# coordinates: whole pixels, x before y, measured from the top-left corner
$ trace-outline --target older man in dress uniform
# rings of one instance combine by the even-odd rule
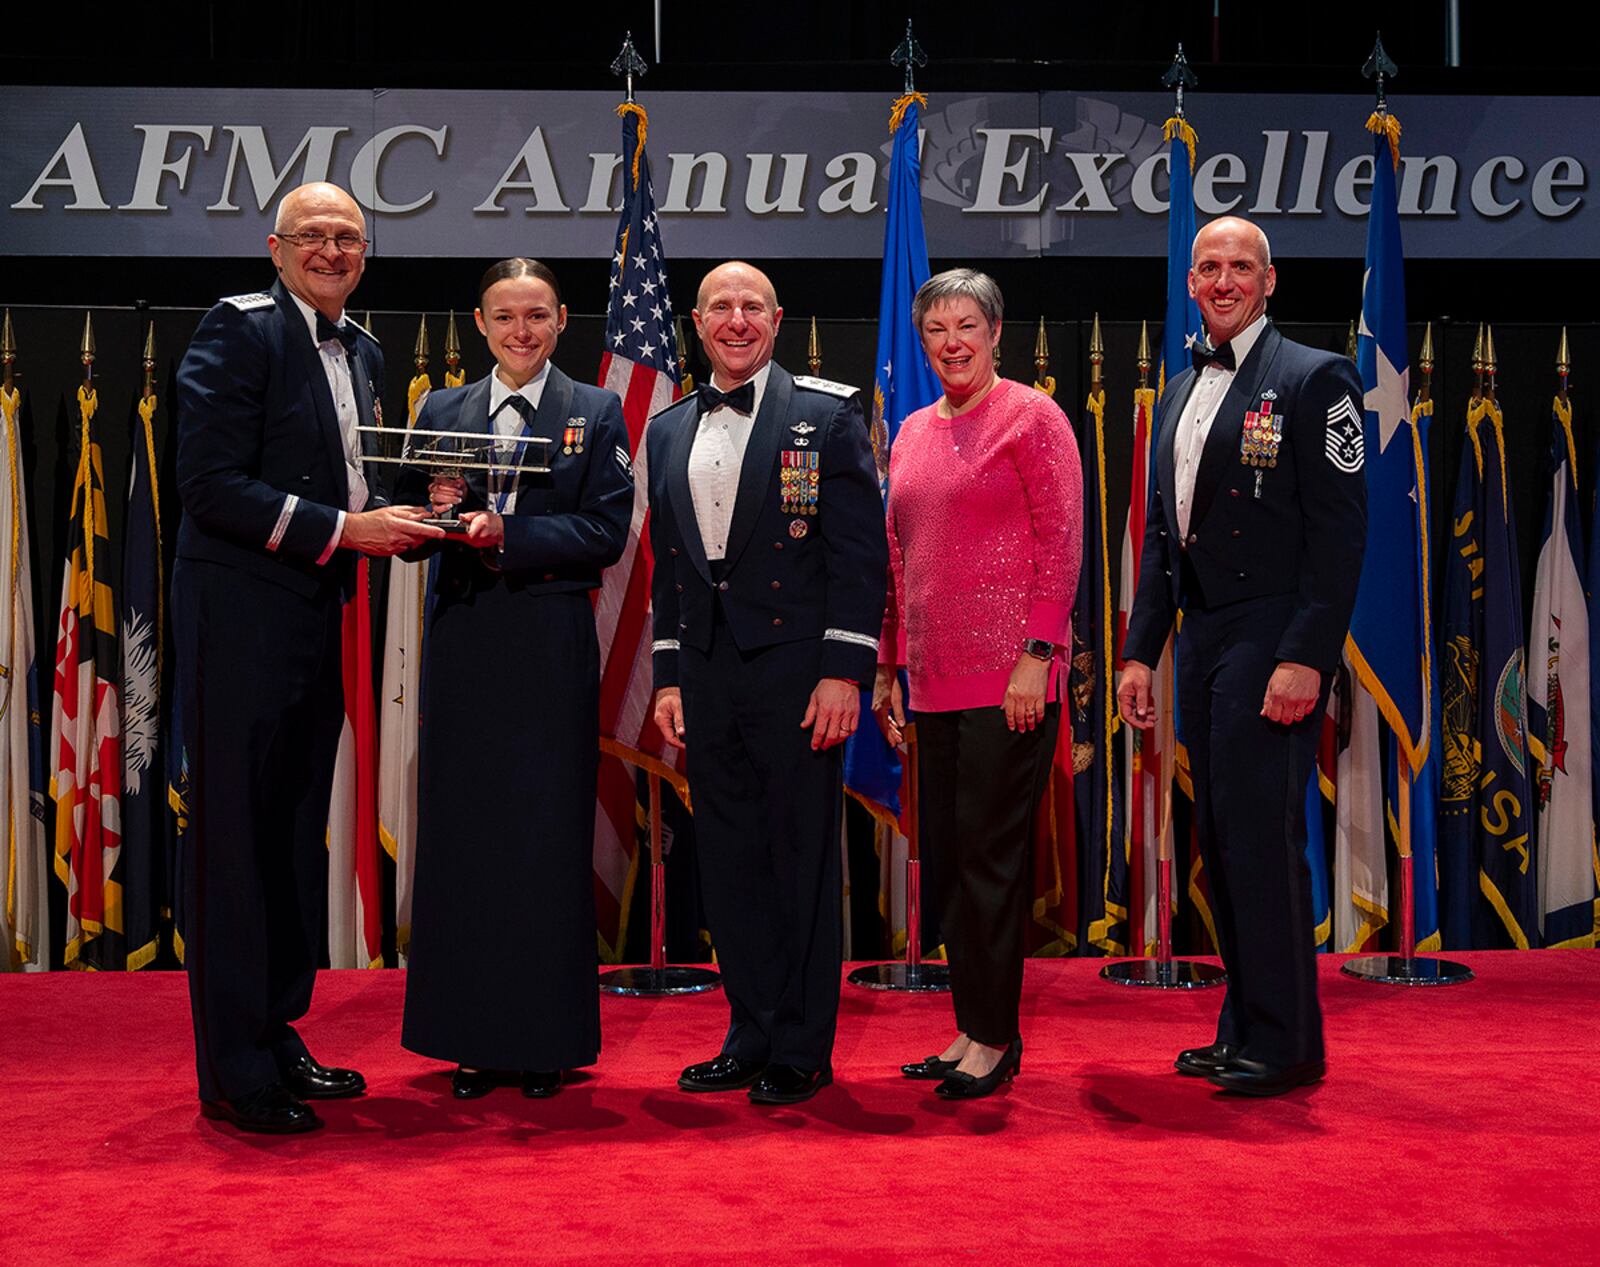
[[[360,1073],[319,1065],[292,1026],[308,1010],[320,951],[327,872],[325,833],[342,706],[340,602],[350,592],[357,552],[388,555],[442,533],[421,523],[426,510],[385,506],[363,456],[358,426],[374,422],[384,363],[374,338],[344,314],[344,304],[362,275],[367,242],[360,207],[337,186],[315,182],[285,196],[267,243],[279,277],[268,292],[224,298],[202,318],[178,374],[177,479],[183,509],[172,588],[179,699],[190,778],[191,814],[184,842],[184,932],[202,1113],[246,1130],[288,1134],[322,1124],[305,1100],[359,1095],[366,1087]]]
[[[1365,537],[1362,390],[1350,361],[1284,339],[1264,316],[1276,279],[1265,234],[1248,221],[1228,216],[1208,224],[1196,237],[1188,284],[1205,324],[1208,342],[1195,349],[1195,365],[1169,380],[1161,408],[1155,490],[1142,550],[1140,579],[1123,651],[1127,663],[1118,691],[1122,716],[1135,727],[1152,727],[1151,672],[1181,607],[1184,621],[1177,643],[1177,693],[1193,777],[1200,849],[1209,875],[1228,986],[1213,1044],[1179,1053],[1176,1069],[1236,1092],[1270,1096],[1319,1080],[1325,1071],[1303,814],[1304,798],[1331,678],[1339,660],[1357,590]]]
[[[858,724],[859,686],[873,675],[885,598],[887,555],[884,516],[865,422],[856,389],[822,379],[792,376],[771,360],[782,313],[768,277],[748,264],[729,262],[711,271],[700,285],[693,320],[713,372],[711,383],[654,417],[646,437],[655,572],[653,581],[655,719],[671,743],[686,748],[705,905],[732,1016],[719,1056],[684,1069],[678,1086],[699,1093],[748,1088],[751,1101],[778,1104],[802,1102],[830,1081],[841,966],[841,880],[842,744]]]

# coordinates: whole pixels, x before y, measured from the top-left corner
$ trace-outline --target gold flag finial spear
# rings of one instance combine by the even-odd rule
[[[807,361],[812,377],[819,376],[822,363],[822,358],[817,323],[814,315],[810,321],[807,352]]]
[[[429,345],[425,314],[419,317],[419,327],[415,343],[413,356],[415,368],[418,374],[425,373],[429,358]]]
[[[1560,378],[1559,394],[1564,406],[1569,403],[1568,380],[1571,363],[1567,329],[1563,325],[1557,355],[1557,371]]]
[[[1423,403],[1431,401],[1431,382],[1435,361],[1431,321],[1425,327],[1425,334],[1419,354],[1419,366],[1422,376],[1418,398]]]
[[[92,369],[96,356],[96,345],[92,322],[92,312],[86,311],[85,323],[80,343],[80,358],[84,368],[85,385],[92,385],[93,374]]]
[[[1104,343],[1097,311],[1093,318],[1089,354],[1091,373],[1091,393],[1097,393],[1103,390]]]
[[[1495,380],[1497,368],[1497,361],[1491,324],[1485,328],[1484,363],[1484,370],[1487,377],[1487,397],[1492,402],[1496,401],[1496,387]]]
[[[1136,363],[1139,374],[1139,384],[1141,389],[1148,389],[1148,378],[1153,362],[1151,345],[1148,334],[1148,325],[1147,321],[1141,321],[1140,337],[1136,357]]]
[[[445,361],[450,370],[454,371],[460,362],[460,342],[455,315],[452,309],[448,316],[445,346]]]
[[[1358,361],[1359,351],[1359,342],[1358,329],[1356,320],[1352,319],[1349,324],[1347,335],[1346,350],[1346,357],[1353,362]]]
[[[1482,399],[1484,392],[1484,325],[1480,322],[1476,336],[1471,358],[1471,366],[1475,379],[1473,395],[1473,400]]]
[[[141,361],[143,373],[143,381],[142,398],[148,398],[154,395],[154,375],[156,362],[155,351],[154,324],[152,319],[148,325]]]
[[[1036,368],[1036,378],[1039,383],[1045,382],[1048,374],[1049,362],[1049,347],[1044,316],[1040,315],[1038,325],[1034,353],[1034,361]]]
[[[7,307],[4,311],[3,321],[0,325],[0,374],[3,374],[3,386],[6,391],[13,391],[14,370],[17,348],[10,310]]]

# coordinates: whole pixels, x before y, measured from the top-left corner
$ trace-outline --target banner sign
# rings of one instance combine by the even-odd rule
[[[328,179],[347,187],[367,210],[374,255],[589,257],[609,252],[621,195],[615,92],[0,87],[0,254],[79,256],[253,256],[261,253],[278,198],[303,180]],[[1160,131],[1172,104],[1166,93],[935,94],[921,120],[923,193],[929,254],[938,260],[1054,255],[1159,256],[1165,253],[1167,154]],[[880,257],[889,150],[887,93],[661,93],[647,97],[656,200],[677,257]],[[1430,97],[1390,102],[1404,124],[1399,199],[1408,257],[1600,258],[1600,222],[1587,201],[1588,174],[1600,160],[1592,97]],[[1280,256],[1360,257],[1373,175],[1369,95],[1190,94],[1188,118],[1200,137],[1193,185],[1200,219],[1232,210],[1257,219]]]

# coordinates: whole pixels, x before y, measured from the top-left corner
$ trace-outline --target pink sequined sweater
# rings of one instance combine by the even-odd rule
[[[1051,666],[1049,699],[1055,698],[1059,665],[1064,657],[1081,557],[1083,483],[1077,444],[1067,417],[1047,395],[1004,378],[976,408],[954,419],[940,419],[935,404],[910,415],[902,426],[891,453],[887,518],[891,576],[879,661],[907,666],[912,709],[942,711],[1000,705],[1024,638],[1046,639],[1063,648]]]

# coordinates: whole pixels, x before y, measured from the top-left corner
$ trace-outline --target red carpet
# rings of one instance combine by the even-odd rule
[[[1023,1073],[1010,1092],[956,1106],[897,1076],[897,1063],[943,1046],[951,1028],[947,999],[845,991],[833,1087],[799,1109],[756,1109],[739,1096],[687,1096],[672,1087],[679,1066],[716,1050],[726,1018],[722,998],[605,1001],[602,1064],[550,1102],[527,1102],[513,1089],[461,1106],[434,1065],[399,1049],[401,973],[324,973],[305,1033],[321,1058],[362,1067],[373,1089],[364,1099],[325,1105],[326,1130],[291,1140],[241,1136],[197,1118],[184,984],[180,975],[0,977],[0,1263],[468,1263],[502,1261],[890,1262],[1303,1263],[1307,1264],[1588,1262],[1600,1249],[1600,956],[1582,951],[1463,955],[1480,977],[1465,988],[1399,990],[1352,981],[1323,964],[1331,1077],[1323,1085],[1268,1102],[1233,1099],[1169,1070],[1177,1049],[1209,1038],[1216,994],[1162,995],[1103,984],[1088,961],[1029,961]]]

